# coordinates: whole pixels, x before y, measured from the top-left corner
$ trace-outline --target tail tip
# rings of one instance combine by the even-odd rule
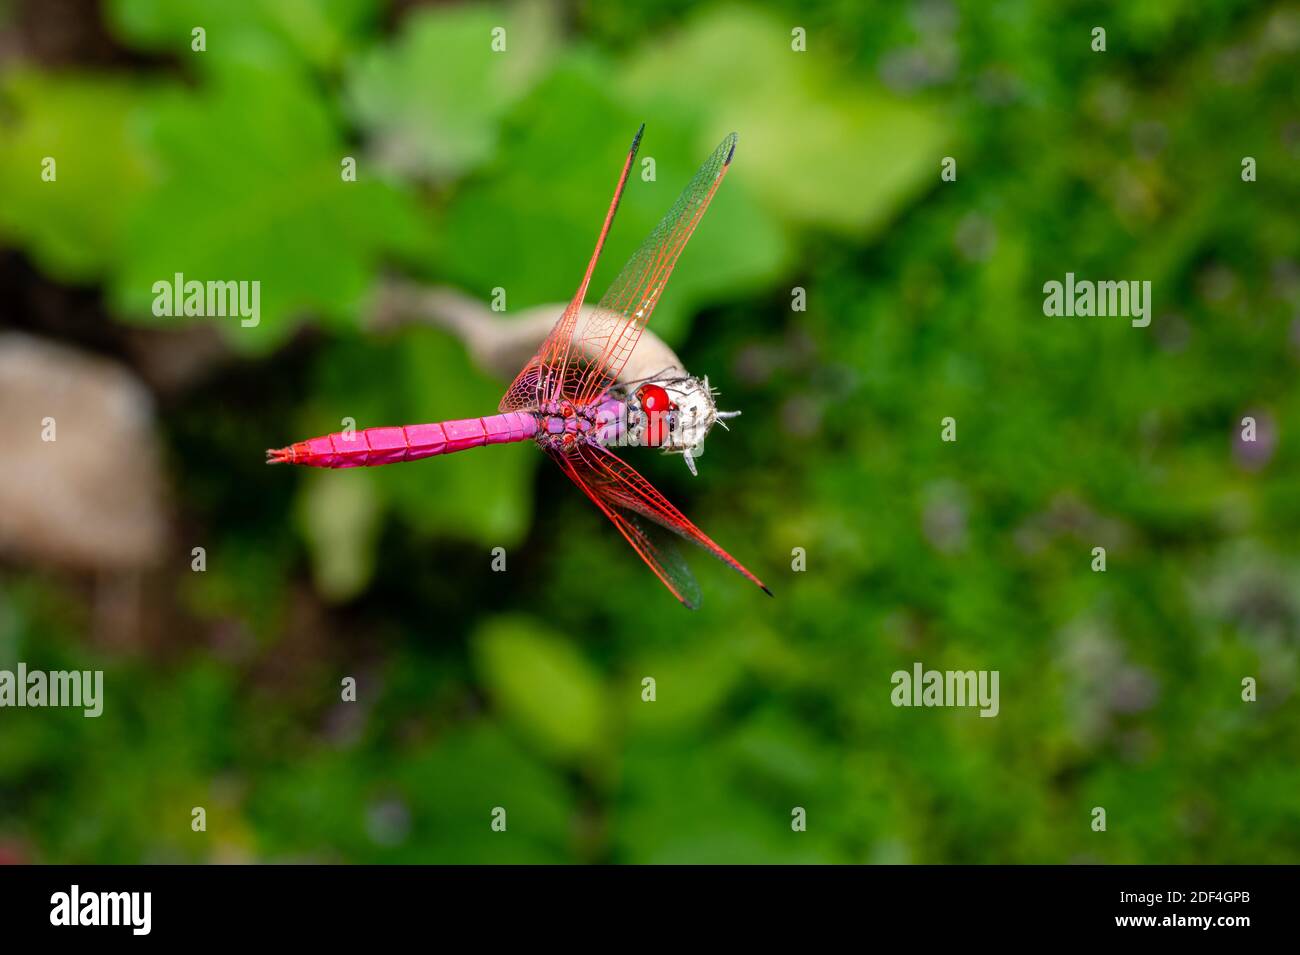
[[[280,448],[276,449],[266,449],[266,464],[272,464],[292,463],[292,450],[289,448]]]
[[[761,583],[759,585],[762,591],[766,593],[770,597],[774,597],[773,592],[765,585]]]

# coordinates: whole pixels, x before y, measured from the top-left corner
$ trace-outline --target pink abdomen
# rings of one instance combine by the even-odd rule
[[[538,427],[536,419],[528,412],[510,412],[483,417],[417,425],[372,428],[351,432],[338,432],[296,443],[285,448],[268,450],[268,463],[287,463],[319,467],[339,468],[380,465],[414,460],[491,444],[517,442],[532,437]]]

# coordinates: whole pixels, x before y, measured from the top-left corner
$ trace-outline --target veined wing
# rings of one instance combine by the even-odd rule
[[[574,339],[578,319],[592,275],[608,235],[637,153],[644,128],[642,123],[630,147],[612,199],[583,279],[574,296],[537,352],[521,371],[498,404],[500,412],[533,409],[559,396],[562,382],[569,373],[571,355],[575,352]]]
[[[653,534],[641,519],[647,519],[699,546],[771,595],[770,590],[754,575],[691,522],[639,473],[615,454],[602,446],[582,444],[566,452],[556,450],[551,452],[564,471],[607,515],[651,569],[682,603],[693,609],[698,605],[698,590],[684,563],[674,565],[672,552],[654,539]]]
[[[614,524],[637,553],[675,597],[689,609],[698,609],[701,601],[701,593],[693,575],[666,532],[642,520],[636,512],[628,510],[609,498],[597,476],[575,455],[552,449],[551,455],[570,478]]]
[[[725,138],[695,174],[670,210],[632,256],[577,335],[561,384],[563,396],[579,404],[589,402],[609,389],[625,366],[663,291],[679,257],[707,209],[734,156],[738,136],[734,132]]]

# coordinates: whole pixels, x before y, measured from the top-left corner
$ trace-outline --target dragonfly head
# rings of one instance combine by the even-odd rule
[[[706,379],[678,374],[671,377],[659,377],[639,383],[631,392],[629,406],[629,427],[634,443],[661,447],[665,453],[681,453],[693,475],[697,473],[695,459],[702,454],[704,441],[713,425],[734,417],[741,413],[718,411],[715,401],[716,394]]]

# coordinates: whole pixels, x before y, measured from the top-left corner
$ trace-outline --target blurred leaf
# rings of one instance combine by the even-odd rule
[[[789,24],[756,10],[729,7],[703,12],[685,29],[639,54],[620,80],[622,89],[654,115],[663,110],[690,111],[709,135],[694,144],[701,150],[728,129],[739,130],[735,178],[753,187],[762,201],[792,222],[861,235],[877,231],[924,183],[937,182],[943,146],[950,136],[945,121],[934,108],[892,96],[835,63],[830,51],[798,53],[791,50]],[[822,31],[814,42],[834,45],[835,37]]]
[[[313,577],[318,591],[329,600],[344,601],[362,592],[374,573],[379,511],[373,476],[367,471],[358,469],[340,474],[313,472],[306,476],[298,503],[297,513],[299,529],[306,541],[312,562]]]
[[[371,151],[387,169],[412,176],[446,179],[474,168],[495,154],[501,119],[510,105],[526,92],[551,57],[557,33],[553,4],[539,1],[518,3],[507,8],[489,6],[447,7],[414,12],[403,24],[401,36],[393,43],[378,47],[361,58],[350,72],[348,98],[361,127],[372,135]],[[493,50],[494,30],[504,30],[505,51]]]
[[[82,282],[100,277],[119,262],[124,228],[133,209],[152,184],[154,170],[150,157],[137,140],[136,120],[142,107],[153,102],[158,94],[135,82],[78,75],[56,76],[31,72],[12,72],[0,79],[0,181],[4,182],[0,212],[0,234],[26,247],[42,270],[65,281]],[[56,181],[42,180],[43,158],[55,159]]]
[[[678,647],[642,660],[631,671],[634,675],[633,684],[622,690],[628,717],[634,727],[653,732],[691,731],[697,729],[726,704],[729,695],[745,676],[741,659],[734,641],[722,641],[705,641]],[[642,701],[641,681],[646,675],[656,680],[656,699],[652,702]]]
[[[600,677],[572,644],[526,617],[497,617],[483,624],[473,638],[473,648],[481,678],[494,703],[516,727],[562,760],[593,756],[602,747],[609,715],[604,689]]]
[[[132,45],[170,54],[203,70],[235,63],[305,62],[316,67],[336,67],[356,37],[368,31],[377,19],[378,0],[143,0],[106,0],[107,20],[118,36]],[[198,26],[206,31],[206,51],[192,51],[192,30]]]
[[[185,319],[153,317],[153,284],[182,273],[188,281],[260,281],[260,321],[245,328],[238,317],[197,319],[221,324],[237,346],[268,349],[292,330],[291,320],[310,312],[333,322],[355,321],[356,309],[388,253],[415,254],[422,240],[422,226],[409,198],[393,185],[372,178],[363,165],[357,182],[342,181],[341,162],[349,154],[333,116],[305,84],[282,72],[241,71],[223,73],[205,91],[172,95],[148,114],[148,135],[162,166],[163,184],[146,197],[133,223],[121,270],[111,286],[115,307],[130,317],[171,324]]]

